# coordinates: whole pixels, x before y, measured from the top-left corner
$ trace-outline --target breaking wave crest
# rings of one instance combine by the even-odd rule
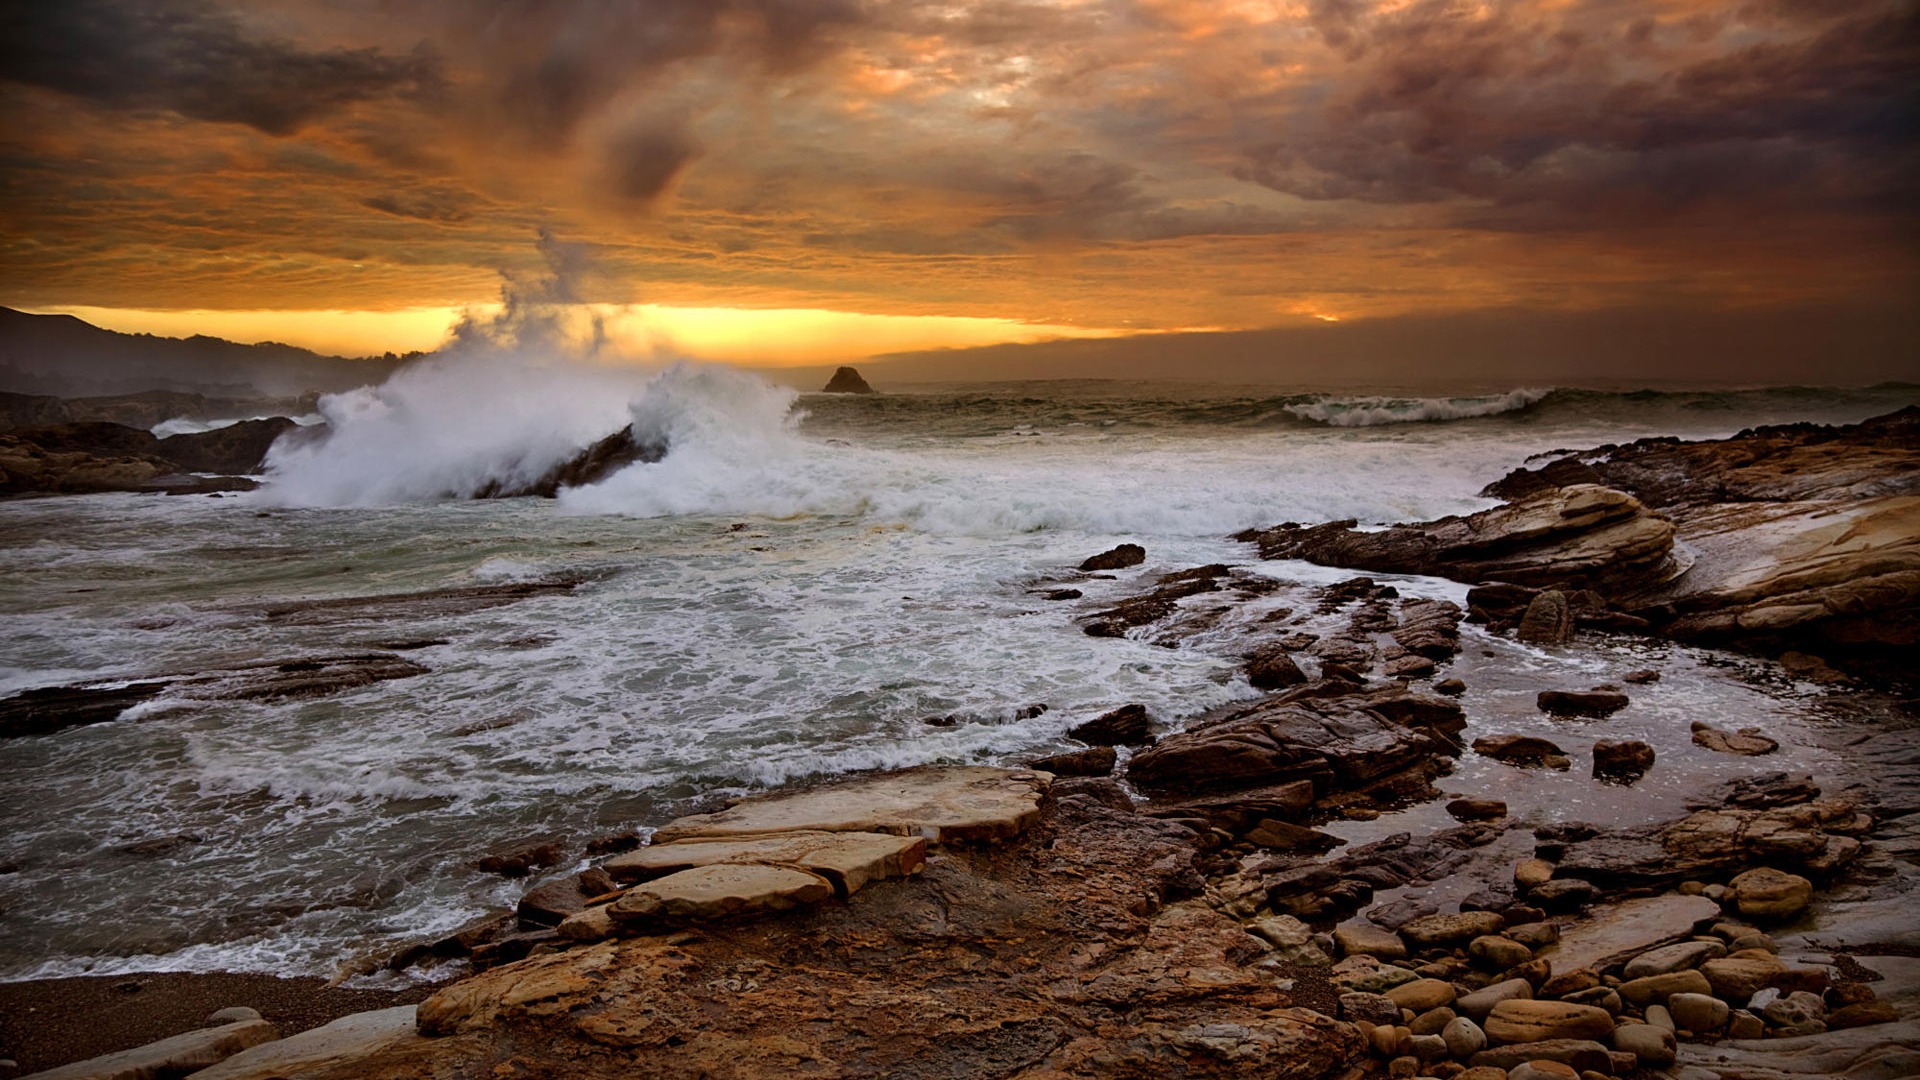
[[[1471,397],[1427,398],[1355,397],[1332,397],[1284,406],[1286,411],[1303,419],[1335,427],[1367,427],[1394,424],[1457,420],[1491,416],[1528,410],[1554,393],[1552,388],[1522,388],[1498,395]]]

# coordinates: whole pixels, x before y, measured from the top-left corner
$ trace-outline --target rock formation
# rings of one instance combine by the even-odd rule
[[[840,366],[820,392],[827,393],[860,394],[871,394],[875,392],[854,367],[848,366]]]

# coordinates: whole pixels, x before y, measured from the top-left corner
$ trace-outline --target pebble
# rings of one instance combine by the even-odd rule
[[[1399,1080],[1413,1080],[1419,1073],[1419,1060],[1412,1056],[1401,1056],[1393,1059],[1388,1063],[1389,1076]]]
[[[1410,1029],[1416,1036],[1431,1035],[1439,1035],[1457,1016],[1452,1008],[1438,1007],[1419,1014],[1409,1025]]]
[[[1526,963],[1532,959],[1532,950],[1527,946],[1503,936],[1488,935],[1474,938],[1468,946],[1468,952],[1491,970],[1504,971]]]
[[[1713,996],[1690,993],[1681,993],[1670,996],[1667,1008],[1677,1026],[1692,1032],[1702,1034],[1716,1032],[1727,1024],[1731,1011],[1727,1003]]]
[[[219,1026],[233,1023],[257,1021],[262,1019],[262,1015],[255,1009],[244,1006],[234,1006],[221,1009],[209,1014],[206,1020],[206,1026]]]
[[[1626,1002],[1638,1006],[1665,1000],[1670,995],[1676,993],[1712,993],[1712,988],[1707,976],[1696,970],[1686,970],[1624,981],[1618,988],[1621,996]]]
[[[1428,978],[1406,983],[1388,990],[1385,996],[1401,1008],[1422,1012],[1451,1004],[1457,995],[1452,984],[1444,980]]]
[[[1486,1034],[1474,1021],[1466,1017],[1457,1017],[1445,1026],[1441,1033],[1442,1038],[1451,1053],[1458,1058],[1467,1058],[1485,1047],[1487,1042]]]
[[[1524,1063],[1507,1072],[1508,1080],[1578,1080],[1578,1074],[1571,1066],[1545,1060]]]
[[[1361,992],[1347,992],[1339,995],[1339,1012],[1342,1017],[1351,1021],[1363,1020],[1388,1027],[1396,1025],[1400,1018],[1400,1008],[1384,995]]]
[[[1449,1048],[1444,1038],[1436,1034],[1416,1034],[1411,1037],[1411,1045],[1413,1056],[1424,1062],[1436,1061],[1449,1055]]]
[[[1745,1010],[1734,1010],[1730,1016],[1727,1027],[1727,1037],[1731,1039],[1758,1039],[1763,1037],[1765,1032],[1764,1022],[1757,1016]]]
[[[1541,921],[1510,925],[1502,932],[1502,936],[1533,949],[1538,949],[1558,941],[1560,936],[1558,927],[1554,923]]]
[[[1655,1004],[1647,1006],[1644,1011],[1645,1021],[1648,1025],[1658,1027],[1669,1032],[1674,1032],[1677,1028],[1676,1022],[1667,1007]]]
[[[1367,955],[1389,960],[1405,959],[1408,955],[1407,946],[1398,935],[1387,929],[1363,923],[1336,927],[1333,932],[1334,940],[1343,956]]]
[[[1600,1008],[1617,1017],[1624,1010],[1624,1005],[1617,991],[1613,987],[1599,986],[1564,995],[1562,999],[1574,1003],[1588,1005]]]
[[[1510,979],[1457,998],[1453,1006],[1461,1015],[1477,1019],[1484,1019],[1498,1003],[1511,1000],[1528,999],[1533,998],[1533,986],[1523,979]]]
[[[1642,1066],[1661,1067],[1673,1064],[1677,1056],[1677,1043],[1673,1032],[1651,1024],[1625,1024],[1613,1031],[1614,1044],[1617,1049],[1632,1053]]]
[[[1553,864],[1542,859],[1530,858],[1516,864],[1513,875],[1516,884],[1529,889],[1551,880],[1555,869]]]
[[[1727,955],[1728,948],[1718,940],[1697,940],[1682,942],[1651,950],[1636,957],[1626,964],[1621,974],[1628,980],[1700,967],[1705,961]]]

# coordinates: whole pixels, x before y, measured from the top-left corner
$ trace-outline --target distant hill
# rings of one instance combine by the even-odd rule
[[[181,339],[113,332],[68,315],[37,315],[0,307],[0,391],[67,397],[119,395],[166,391],[239,399],[296,397],[312,392],[333,392],[384,381],[406,358],[393,356],[364,359],[324,356],[302,348],[276,343],[242,344],[206,336]]]

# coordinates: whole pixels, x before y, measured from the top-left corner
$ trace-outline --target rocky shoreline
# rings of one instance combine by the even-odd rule
[[[1920,571],[1920,409],[1843,429],[1764,429],[1708,444],[1658,440],[1563,455],[1493,485],[1508,505],[1465,517],[1364,533],[1348,522],[1242,533],[1259,554],[1381,574],[1444,576],[1472,586],[1464,603],[1412,597],[1369,577],[1293,585],[1241,565],[1152,572],[1130,544],[1033,588],[1046,602],[1078,602],[1081,630],[1238,654],[1261,696],[1167,730],[1134,705],[1072,728],[1082,748],[1011,768],[921,768],[768,796],[668,823],[634,850],[603,852],[590,869],[537,881],[519,907],[371,965],[470,973],[422,1000],[286,1038],[231,1015],[200,1039],[232,1046],[202,1079],[535,1076],[1204,1076],[1504,1078],[1898,1076],[1920,1073],[1920,933],[1908,911],[1920,853],[1920,739],[1910,703],[1839,671],[1910,672]],[[1569,737],[1489,730],[1466,695],[1463,633],[1557,649],[1594,632],[1736,647],[1772,656],[1862,714],[1830,728],[1852,766],[1836,785],[1771,765],[1779,740],[1732,717],[1702,717],[1671,741],[1611,736],[1660,669],[1625,670],[1595,686],[1538,685],[1538,712]],[[1446,804],[1447,823],[1355,842],[1342,832],[1436,800],[1458,761],[1482,758],[1545,784],[1574,769],[1622,792],[1661,768],[1675,741],[1740,767],[1666,820],[1627,824],[1517,818],[1497,791],[1468,792]],[[83,1061],[50,1077],[122,1075]]]

